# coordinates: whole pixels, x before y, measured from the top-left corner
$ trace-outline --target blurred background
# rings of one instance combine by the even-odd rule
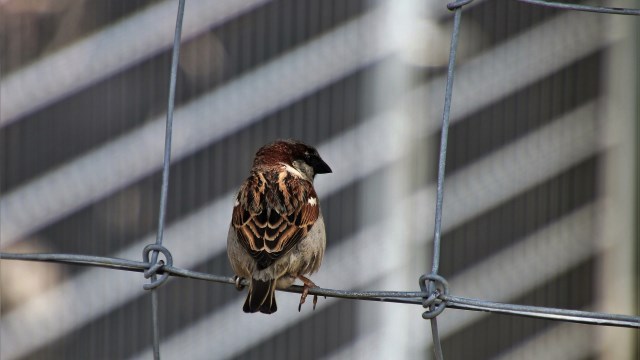
[[[430,270],[437,162],[452,17],[444,1],[292,0],[189,0],[186,7],[178,80],[165,246],[173,253],[175,266],[231,277],[225,249],[234,193],[247,175],[256,148],[277,138],[297,138],[316,146],[335,172],[315,179],[329,235],[324,265],[312,278],[322,288],[418,291],[418,276]],[[441,272],[450,282],[452,294],[494,301],[638,315],[638,67],[640,23],[638,18],[555,10],[512,1],[476,0],[464,9],[454,90],[445,191]],[[141,260],[142,248],[155,240],[170,65],[177,1],[126,0],[0,0],[0,249],[4,252],[63,252]],[[415,359],[432,357],[430,327],[417,306],[320,298],[315,312],[308,303],[297,313],[297,294],[278,293],[279,311],[271,316],[243,314],[244,293],[220,284],[174,278],[159,289],[162,356],[168,359]],[[143,275],[106,269],[4,260],[0,264],[0,359],[151,359],[151,310]],[[439,317],[445,359],[638,359],[639,331],[449,310]],[[637,7],[637,1],[592,1],[596,5]]]

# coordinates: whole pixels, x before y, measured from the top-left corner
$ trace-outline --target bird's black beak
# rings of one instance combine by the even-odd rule
[[[309,165],[311,165],[313,169],[315,174],[332,173],[332,171],[330,167],[319,157],[313,157],[311,160]]]

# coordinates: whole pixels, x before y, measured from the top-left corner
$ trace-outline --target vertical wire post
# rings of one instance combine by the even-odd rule
[[[169,93],[166,124],[162,182],[157,235],[156,240],[156,245],[162,245],[165,221],[171,153],[172,128],[175,99],[175,93],[177,74],[177,69],[179,58],[180,43],[185,4],[185,0],[179,0],[178,9],[172,54],[172,60],[170,74]],[[153,355],[156,360],[160,360],[160,341],[158,311],[158,301],[156,288],[151,288],[151,295],[152,322],[153,332]],[[151,264],[156,264],[159,253],[159,250],[153,250]],[[154,273],[151,277],[152,283],[157,281],[157,277]]]
[[[454,8],[454,23],[451,41],[446,84],[445,99],[441,132],[441,142],[440,146],[438,167],[437,190],[434,233],[432,275],[437,275],[439,267],[441,238],[442,211],[443,203],[445,170],[447,146],[453,83],[455,62],[461,18],[461,5]],[[437,360],[443,360],[442,348],[439,336],[437,322],[437,317],[431,318],[431,326],[435,356]],[[429,293],[435,290],[434,282],[430,280],[429,287]]]

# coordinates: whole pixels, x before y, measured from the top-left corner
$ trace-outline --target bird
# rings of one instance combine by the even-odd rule
[[[306,276],[318,271],[322,261],[326,245],[326,233],[319,200],[313,185],[315,175],[333,172],[316,149],[298,140],[275,140],[261,147],[256,153],[249,176],[242,184],[235,198],[227,242],[227,253],[232,269],[236,275],[236,286],[242,278],[249,280],[249,289],[243,308],[243,312],[271,314],[277,311],[275,288],[289,288],[298,278],[304,284],[298,308],[299,312],[310,289],[317,286]],[[314,311],[317,303],[317,294],[312,301]]]

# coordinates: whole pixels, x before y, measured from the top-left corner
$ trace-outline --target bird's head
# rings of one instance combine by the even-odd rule
[[[331,169],[321,157],[316,149],[297,140],[278,140],[264,146],[257,151],[254,162],[254,167],[263,166],[273,166],[282,165],[289,166],[296,170],[311,182],[316,174],[331,173]]]

